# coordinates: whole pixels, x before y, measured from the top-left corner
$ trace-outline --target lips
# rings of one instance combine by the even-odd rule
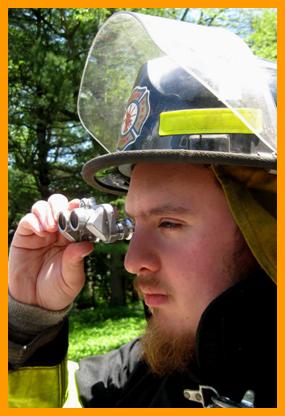
[[[168,300],[168,296],[163,294],[157,293],[144,293],[143,295],[146,305],[150,307],[157,307],[162,306],[166,304]]]
[[[154,276],[147,276],[137,275],[134,282],[134,286],[139,295],[140,298],[143,299],[146,305],[151,308],[165,305],[169,300],[170,293],[169,288],[158,279]]]

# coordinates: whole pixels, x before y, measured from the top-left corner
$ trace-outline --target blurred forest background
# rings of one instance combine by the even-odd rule
[[[89,196],[95,196],[98,202],[110,202],[110,197],[96,192],[84,183],[80,175],[81,168],[84,163],[102,152],[99,146],[82,127],[79,121],[76,108],[80,80],[89,48],[96,33],[107,18],[120,9],[110,8],[75,9],[39,8],[9,8],[9,243],[19,220],[30,208],[36,200],[48,198],[52,193],[63,193],[69,198]],[[243,37],[256,55],[274,61],[277,57],[276,9],[215,8],[211,9],[172,9],[164,8],[138,9],[126,9],[127,10],[158,15],[205,25],[211,25],[227,27]],[[132,279],[123,268],[123,259],[127,246],[126,241],[109,245],[97,244],[96,251],[86,260],[87,282],[77,302],[78,309],[117,306],[124,307],[137,299],[132,287]],[[121,210],[124,202],[121,197],[112,202]]]

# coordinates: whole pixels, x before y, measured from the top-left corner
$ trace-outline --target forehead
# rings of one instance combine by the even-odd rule
[[[206,203],[218,193],[219,195],[223,194],[216,181],[214,174],[209,168],[199,165],[184,164],[176,163],[142,163],[135,166],[132,173],[129,190],[126,201],[126,211],[129,212],[152,209],[154,207],[180,207],[191,208],[191,210],[197,210],[200,205]]]

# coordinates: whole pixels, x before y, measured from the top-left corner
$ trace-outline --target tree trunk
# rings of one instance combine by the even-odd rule
[[[110,306],[123,306],[126,304],[125,287],[125,277],[122,271],[122,257],[120,253],[113,252],[111,256],[111,263],[110,267],[111,275],[111,293]]]
[[[36,174],[38,175],[37,178],[38,188],[42,198],[46,200],[50,195],[49,184],[50,186],[50,166],[48,161],[49,141],[49,132],[45,125],[40,122],[37,127],[37,137],[38,157],[37,170]]]

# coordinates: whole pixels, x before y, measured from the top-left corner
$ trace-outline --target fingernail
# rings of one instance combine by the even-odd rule
[[[93,246],[92,249],[86,253],[81,256],[83,258],[84,258],[89,255],[93,252]]]

